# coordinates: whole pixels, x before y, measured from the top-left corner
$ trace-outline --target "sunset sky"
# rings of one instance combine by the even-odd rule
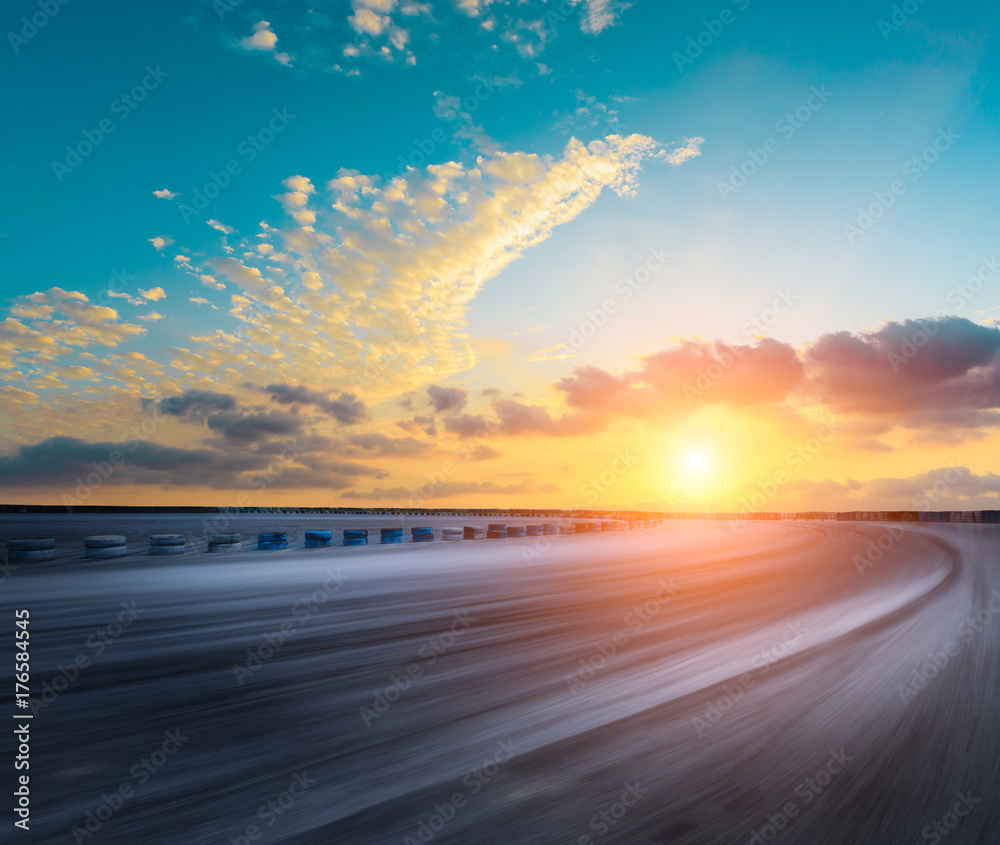
[[[18,0],[4,8],[6,102],[0,243],[2,263],[0,503],[652,508],[674,510],[996,509],[1000,450],[1000,150],[996,6],[985,3],[621,2],[617,0],[362,0],[313,3],[238,0],[60,5],[52,17],[35,2]]]

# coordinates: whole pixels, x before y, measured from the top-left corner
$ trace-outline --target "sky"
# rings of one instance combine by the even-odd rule
[[[16,1],[5,5],[0,55],[6,102],[0,213],[0,501],[26,503],[654,509],[679,511],[950,510],[996,508],[1000,497],[1000,289],[997,10],[992,4],[923,2],[810,4],[737,0],[677,4],[647,0],[358,0],[307,4],[280,0],[84,4]]]

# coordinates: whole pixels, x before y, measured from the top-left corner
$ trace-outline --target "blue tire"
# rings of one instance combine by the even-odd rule
[[[324,530],[326,531],[306,531],[304,537],[305,540],[310,541],[330,541],[332,538],[332,531]]]
[[[343,546],[360,546],[367,545],[368,543],[367,537],[359,537],[353,538],[345,537],[343,541]]]
[[[266,542],[258,541],[258,550],[282,550],[288,548],[288,542]]]
[[[304,548],[321,548],[332,547],[332,539],[322,540],[314,540],[306,539],[304,542]]]

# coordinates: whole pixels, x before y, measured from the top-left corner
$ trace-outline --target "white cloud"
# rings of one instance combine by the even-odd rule
[[[214,219],[210,219],[206,221],[209,226],[225,234],[232,234],[235,230],[234,228],[220,222],[220,221]]]
[[[286,65],[291,65],[291,56],[287,53],[275,51],[278,38],[268,21],[262,20],[253,25],[253,35],[244,38],[239,41],[239,45],[245,50],[271,52],[279,63]]]
[[[153,190],[153,195],[159,198],[164,198],[169,200],[174,198],[179,195],[166,189],[161,189],[159,190]]]
[[[623,0],[571,0],[575,6],[583,2],[584,8],[582,13],[581,30],[593,34],[598,34],[604,30],[617,24],[620,14],[631,6],[631,3]]]
[[[233,369],[252,382],[309,381],[342,390],[364,390],[367,396],[386,397],[424,379],[438,379],[472,367],[477,359],[473,341],[463,330],[466,309],[482,287],[527,250],[547,239],[555,227],[571,221],[609,188],[620,194],[632,193],[643,162],[659,153],[659,145],[647,136],[612,136],[586,145],[573,138],[559,157],[499,152],[479,155],[471,166],[447,161],[386,180],[345,170],[326,183],[327,193],[317,192],[311,179],[299,174],[283,181],[287,193],[275,195],[294,222],[289,228],[267,227],[283,258],[280,275],[270,253],[258,254],[255,237],[246,239],[235,255],[217,255],[202,262],[206,269],[237,287],[229,313],[238,324],[194,339],[191,347],[177,350],[176,365],[181,370],[222,376]]]
[[[141,321],[148,322],[157,321],[163,318],[165,316],[154,311],[144,315],[139,316],[138,319]]]
[[[163,299],[166,297],[166,293],[162,287],[155,287],[148,290],[139,290],[142,297],[149,301],[158,301]]]
[[[700,137],[684,138],[684,144],[669,151],[662,151],[660,157],[669,164],[676,166],[701,155],[700,146],[704,142],[704,138]]]
[[[160,251],[169,245],[173,244],[174,240],[168,236],[158,236],[148,239],[148,242],[152,244],[156,250]]]

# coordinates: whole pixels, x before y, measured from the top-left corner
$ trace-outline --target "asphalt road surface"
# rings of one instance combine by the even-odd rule
[[[3,676],[13,693],[14,610],[30,609],[32,708],[19,712],[9,696],[5,718],[30,713],[30,832],[4,832],[3,841],[41,843],[394,845],[612,845],[747,843],[996,845],[1000,835],[1000,532],[994,525],[892,526],[884,524],[667,522],[662,528],[597,535],[303,550],[302,529],[389,525],[388,519],[299,516],[241,517],[220,531],[290,530],[290,550],[216,555],[145,556],[150,532],[201,533],[204,516],[0,517],[0,538],[50,536],[60,540],[57,560],[10,569],[0,587],[6,623]],[[82,559],[83,535],[125,533],[136,555],[108,562]],[[3,765],[8,797],[14,789],[13,746]]]

